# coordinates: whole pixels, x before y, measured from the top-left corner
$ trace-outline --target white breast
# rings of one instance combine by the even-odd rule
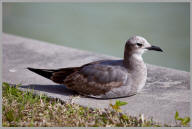
[[[137,92],[140,92],[141,90],[145,85],[147,78],[147,69],[145,64],[145,67],[141,73],[142,77],[140,79],[140,83],[138,85]]]

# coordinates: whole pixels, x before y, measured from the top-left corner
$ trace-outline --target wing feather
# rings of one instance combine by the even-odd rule
[[[83,94],[91,94],[96,95],[103,94],[109,91],[110,89],[119,87],[123,85],[127,79],[127,72],[125,72],[125,69],[119,66],[108,65],[98,64],[91,64],[83,67],[78,71],[76,71],[71,74],[64,79],[64,83],[68,88],[76,91]]]

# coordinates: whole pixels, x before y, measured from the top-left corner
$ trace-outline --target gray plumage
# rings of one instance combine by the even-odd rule
[[[28,68],[28,69],[57,83],[66,85],[66,87],[75,91],[83,95],[92,97],[97,98],[103,98],[105,99],[110,98],[114,98],[125,97],[134,95],[138,92],[144,87],[147,77],[147,69],[145,64],[142,58],[142,54],[147,50],[151,50],[162,51],[159,47],[153,46],[150,45],[147,40],[142,37],[138,36],[134,36],[127,40],[125,45],[124,56],[124,60],[103,60],[89,63],[79,67],[64,68],[55,70],[53,69],[40,69]]]

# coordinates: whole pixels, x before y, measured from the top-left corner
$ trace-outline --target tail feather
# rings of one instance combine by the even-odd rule
[[[28,67],[27,69],[35,73],[44,77],[53,81],[57,83],[61,83],[59,84],[63,83],[63,80],[69,75],[74,72],[79,70],[81,68],[79,67],[72,67],[68,68],[52,69],[40,69],[32,68]]]
[[[51,79],[52,74],[54,71],[53,70],[45,69],[40,69],[32,68],[28,67],[27,69],[42,76],[48,79]]]

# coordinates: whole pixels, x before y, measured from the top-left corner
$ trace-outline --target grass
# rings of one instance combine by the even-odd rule
[[[35,95],[30,92],[26,92],[18,90],[17,86],[11,86],[7,83],[3,83],[3,108],[2,121],[3,126],[10,127],[26,126],[31,127],[41,126],[48,127],[54,126],[81,127],[148,127],[158,127],[163,125],[157,124],[153,121],[146,121],[142,116],[138,117],[127,116],[126,114],[121,113],[120,106],[127,104],[124,102],[118,101],[114,104],[110,104],[111,108],[102,111],[98,109],[94,109],[83,107],[79,105],[73,103],[72,100],[68,102],[63,102],[58,99],[53,99],[49,98],[45,95]]]

